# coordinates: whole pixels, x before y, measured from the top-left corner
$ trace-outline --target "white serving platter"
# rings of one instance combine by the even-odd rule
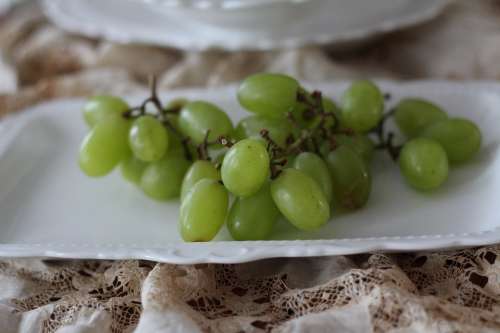
[[[73,33],[103,38],[122,43],[143,43],[192,50],[220,49],[229,50],[265,50],[296,47],[311,44],[332,44],[343,45],[361,41],[378,35],[418,24],[436,17],[451,0],[368,0],[264,0],[246,1],[216,0],[189,1],[151,0],[44,0],[43,5],[46,13],[56,24]]]
[[[212,243],[184,243],[177,232],[178,202],[160,203],[145,197],[138,189],[124,181],[118,171],[102,179],[92,179],[83,175],[77,165],[77,152],[81,140],[87,131],[80,111],[84,100],[67,99],[41,104],[0,121],[0,257],[108,258],[113,259],[136,258],[174,263],[196,263],[209,262],[232,263],[275,257],[319,256],[349,254],[373,251],[412,251],[483,245],[500,242],[500,211],[499,207],[500,185],[500,84],[483,82],[463,83],[421,81],[406,83],[381,81],[382,89],[392,95],[389,105],[404,96],[421,96],[441,104],[453,116],[466,116],[481,126],[484,137],[482,150],[470,163],[452,170],[448,182],[433,194],[422,194],[406,186],[395,164],[382,152],[376,156],[373,166],[374,185],[371,197],[366,207],[354,213],[336,216],[325,226],[316,231],[307,233],[295,229],[284,221],[279,224],[271,241],[247,242],[233,242],[224,228]],[[238,105],[235,98],[236,86],[208,90],[180,90],[161,93],[163,100],[181,96],[212,101],[227,110],[235,122],[246,114]],[[346,81],[306,85],[321,90],[327,95],[337,98],[346,86]],[[129,100],[137,102],[144,96],[138,96]]]

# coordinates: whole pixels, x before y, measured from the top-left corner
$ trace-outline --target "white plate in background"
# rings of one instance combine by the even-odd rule
[[[171,2],[144,0],[43,0],[45,11],[52,20],[63,28],[75,33],[126,43],[140,43],[160,45],[192,50],[203,50],[215,48],[229,50],[238,50],[242,49],[263,50],[296,47],[308,44],[331,44],[358,41],[423,22],[433,18],[441,12],[449,0],[338,0],[274,1],[256,6],[247,6],[224,10],[214,5],[203,9],[193,6],[165,6]],[[208,0],[199,2],[204,3],[221,2],[216,0]],[[229,0],[221,0],[224,4]]]
[[[319,1],[317,0],[129,0],[132,1],[147,3],[155,5],[159,5],[168,8],[188,8],[205,10],[206,9],[215,9],[228,10],[246,8],[252,8],[265,7],[269,4],[282,4],[284,5],[289,4],[310,2]],[[330,0],[335,1],[337,0]]]
[[[402,96],[421,96],[441,104],[451,115],[469,117],[481,127],[484,137],[482,150],[472,162],[451,171],[449,181],[433,194],[423,194],[410,189],[403,181],[395,164],[382,152],[375,157],[373,168],[373,191],[366,207],[354,213],[334,217],[327,225],[314,232],[301,232],[282,220],[271,241],[247,242],[232,242],[224,227],[216,241],[205,243],[185,243],[180,240],[177,226],[178,202],[160,203],[145,197],[139,190],[122,179],[118,171],[101,179],[87,178],[77,167],[77,154],[80,141],[87,131],[80,111],[84,100],[58,100],[40,105],[0,121],[0,256],[17,257],[34,256],[68,258],[102,258],[119,259],[136,258],[175,263],[221,262],[234,263],[266,258],[349,254],[371,251],[408,251],[482,245],[500,242],[500,211],[497,206],[500,193],[500,108],[500,83],[458,83],[423,81],[410,83],[382,82],[383,90],[392,94],[394,102]],[[226,109],[235,121],[245,115],[235,100],[236,86],[206,90],[180,90],[161,94],[164,100],[180,96],[209,100]],[[326,95],[336,97],[346,86],[345,82],[306,85],[322,90]]]

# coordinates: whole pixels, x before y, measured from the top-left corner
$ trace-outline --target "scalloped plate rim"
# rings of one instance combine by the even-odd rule
[[[46,14],[58,25],[71,32],[97,38],[102,38],[121,43],[128,43],[151,44],[195,51],[203,51],[213,49],[220,49],[229,51],[246,50],[269,50],[283,48],[293,48],[311,44],[323,45],[328,44],[340,44],[350,42],[357,42],[369,39],[375,36],[401,29],[408,28],[432,19],[439,15],[447,5],[451,3],[451,0],[436,0],[429,2],[427,7],[423,6],[420,11],[410,13],[401,17],[394,17],[373,25],[355,29],[347,29],[339,34],[335,32],[316,34],[308,38],[283,37],[277,38],[253,38],[241,36],[239,39],[214,41],[205,38],[195,39],[180,38],[173,34],[166,34],[158,32],[157,36],[134,36],[122,28],[95,26],[95,22],[86,22],[67,16],[61,5],[65,5],[65,0],[43,0],[43,7]]]
[[[171,8],[188,8],[204,10],[205,9],[236,9],[257,7],[274,3],[299,3],[313,1],[315,0],[201,0],[203,1],[197,0],[128,0],[131,1],[154,4]]]

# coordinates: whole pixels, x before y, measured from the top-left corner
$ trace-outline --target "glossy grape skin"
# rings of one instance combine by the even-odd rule
[[[292,130],[290,122],[284,118],[272,118],[256,115],[252,115],[240,120],[234,131],[234,138],[237,140],[241,140],[247,138],[261,138],[260,130],[264,129],[268,130],[270,138],[282,147],[284,146],[287,138],[292,134]]]
[[[181,204],[180,211],[180,233],[184,241],[192,242],[209,241],[215,237],[222,226],[226,218],[228,207],[228,193],[224,186],[217,181],[212,179],[202,179],[194,185],[192,189],[187,194]]]
[[[315,180],[301,171],[291,168],[283,171],[271,184],[271,194],[274,201],[280,212],[297,228],[303,230],[312,230],[318,228],[326,223],[330,217],[330,209],[327,198],[320,187]]]
[[[208,130],[210,130],[208,138],[209,141],[214,141],[220,136],[227,136],[232,132],[233,128],[231,121],[225,112],[213,104],[205,101],[194,101],[186,104],[182,109],[179,115],[178,124],[180,130],[184,135],[189,136],[196,145],[200,144],[203,140]]]
[[[137,185],[141,184],[140,183],[143,172],[148,165],[148,163],[138,159],[132,154],[128,154],[130,155],[120,163],[120,168],[122,176],[127,180]]]
[[[127,141],[127,137],[130,126],[130,122],[121,116],[110,116],[99,121],[85,137],[81,145],[79,153],[79,163],[80,167],[85,174],[92,177],[98,177],[106,175],[114,169],[129,153],[129,149]]]
[[[330,152],[327,156],[327,162],[332,178],[332,182],[335,201],[342,207],[350,210],[359,208],[365,205],[368,200],[371,189],[371,176],[368,168],[362,157],[351,148],[345,145],[343,145]]]
[[[332,181],[330,173],[328,167],[323,159],[317,155],[313,153],[309,152],[302,152],[294,159],[293,164],[293,168],[301,171],[309,176],[316,181],[323,191],[328,202],[330,202],[332,198],[333,194],[332,185]]]
[[[264,240],[269,238],[275,224],[279,218],[280,213],[273,200],[271,195],[269,183],[263,185],[259,191],[251,196],[244,198],[237,198],[232,205],[227,220],[227,227],[233,239],[241,241],[250,240]]]
[[[394,119],[399,128],[403,134],[410,138],[418,136],[421,131],[432,123],[442,120],[447,119],[447,114],[438,106],[426,100],[414,98],[408,98],[400,101],[395,108]]]
[[[449,162],[453,164],[458,164],[466,161],[472,158],[480,149],[482,138],[481,132],[477,125],[467,119],[459,118],[452,118],[437,122],[424,129],[421,136],[433,139],[440,143],[446,152]]]
[[[91,128],[97,124],[100,121],[110,115],[119,116],[124,112],[129,109],[128,104],[122,99],[118,97],[104,95],[92,97],[87,101],[83,108],[83,113],[84,119],[88,126]]]
[[[242,107],[248,111],[257,114],[267,117],[284,117],[296,104],[297,96],[297,92],[299,88],[299,83],[294,79],[288,76],[282,74],[266,73],[259,73],[250,76],[245,79],[240,86],[237,94],[238,100]]]
[[[167,154],[163,159],[149,164],[144,171],[141,178],[140,186],[144,193],[155,200],[162,201],[168,200],[179,196],[183,179],[185,174],[189,168],[190,164],[183,156],[175,154]]]
[[[368,165],[372,160],[375,146],[373,142],[370,138],[365,135],[359,134],[348,135],[344,134],[340,134],[335,136],[336,143],[340,146],[341,145],[347,145],[363,158],[363,159]]]
[[[382,93],[376,85],[370,81],[366,80],[360,80],[352,83],[351,85],[344,93],[341,100],[342,118],[342,123],[345,127],[353,129],[354,131],[362,133],[368,131],[377,126],[383,114],[384,106],[384,98]]]
[[[129,144],[132,151],[137,158],[143,161],[148,162],[156,161],[162,158],[168,149],[168,135],[166,129],[160,121],[151,116],[141,116],[134,121],[129,132]]]
[[[402,148],[399,158],[399,165],[401,172],[408,183],[413,187],[419,190],[432,190],[442,185],[446,180],[448,176],[448,161],[445,150],[438,142],[431,139],[423,138],[417,138],[409,141]]]
[[[199,181],[202,179],[207,179],[220,180],[220,172],[215,168],[214,164],[209,161],[199,160],[193,163],[185,175],[182,183],[181,192],[181,201],[186,196],[188,191]]]
[[[167,153],[171,154],[170,153],[179,151],[183,151],[183,146],[181,141],[179,137],[174,133],[170,130],[167,130],[168,142],[168,148]]]
[[[245,197],[253,194],[257,192],[267,179],[269,172],[270,160],[266,148],[259,139],[245,139],[238,142],[228,150],[224,158],[221,169],[221,175],[223,183],[230,192],[237,196]]]

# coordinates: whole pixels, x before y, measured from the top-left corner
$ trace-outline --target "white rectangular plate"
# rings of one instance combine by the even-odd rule
[[[350,254],[371,251],[406,251],[483,245],[500,242],[500,212],[498,199],[500,195],[500,83],[457,83],[429,81],[401,83],[381,81],[382,89],[393,96],[388,106],[404,96],[421,96],[442,105],[453,116],[463,116],[471,119],[481,126],[484,138],[481,153],[468,164],[452,170],[448,181],[441,189],[431,194],[418,193],[404,184],[396,165],[383,153],[377,154],[373,166],[374,185],[372,195],[366,207],[354,213],[336,216],[320,230],[308,233],[300,231],[281,221],[271,241],[247,242],[233,242],[224,228],[214,242],[193,244],[182,242],[177,231],[178,202],[160,203],[147,198],[136,188],[125,182],[117,171],[101,179],[91,179],[82,174],[76,162],[79,143],[87,131],[80,111],[84,100],[60,100],[40,105],[0,121],[0,256],[19,257],[102,258],[117,259],[134,258],[176,263],[194,263],[209,262],[234,263],[266,258]],[[162,94],[164,101],[179,96],[212,101],[227,110],[235,121],[246,115],[235,100],[236,86],[207,90],[180,90]],[[307,85],[337,99],[346,86],[345,82]],[[131,102],[138,102],[141,98],[132,98]]]

